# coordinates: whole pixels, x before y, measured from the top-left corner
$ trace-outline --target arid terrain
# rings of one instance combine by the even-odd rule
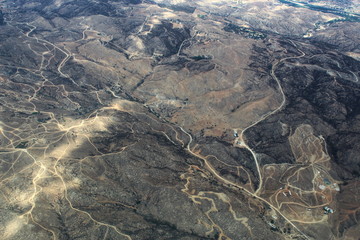
[[[360,2],[356,0],[299,1],[295,0],[62,0],[0,0],[0,240],[73,240],[104,239],[152,240],[173,239],[266,240],[271,239],[358,240],[360,234]]]

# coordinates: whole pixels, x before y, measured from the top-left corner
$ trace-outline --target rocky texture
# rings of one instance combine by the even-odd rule
[[[360,206],[356,200],[359,195],[359,89],[358,23],[355,18],[342,20],[339,14],[352,15],[350,0],[333,11],[273,1],[170,1],[94,1],[90,0],[28,1],[2,1],[6,24],[1,25],[0,62],[0,131],[0,234],[5,239],[291,239],[357,239]],[[335,209],[334,213],[325,212],[324,207]],[[326,0],[327,8],[333,5]]]

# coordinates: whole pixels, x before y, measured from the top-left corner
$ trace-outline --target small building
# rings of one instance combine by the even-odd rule
[[[324,214],[329,214],[334,213],[334,210],[326,206],[322,209],[324,210]]]

